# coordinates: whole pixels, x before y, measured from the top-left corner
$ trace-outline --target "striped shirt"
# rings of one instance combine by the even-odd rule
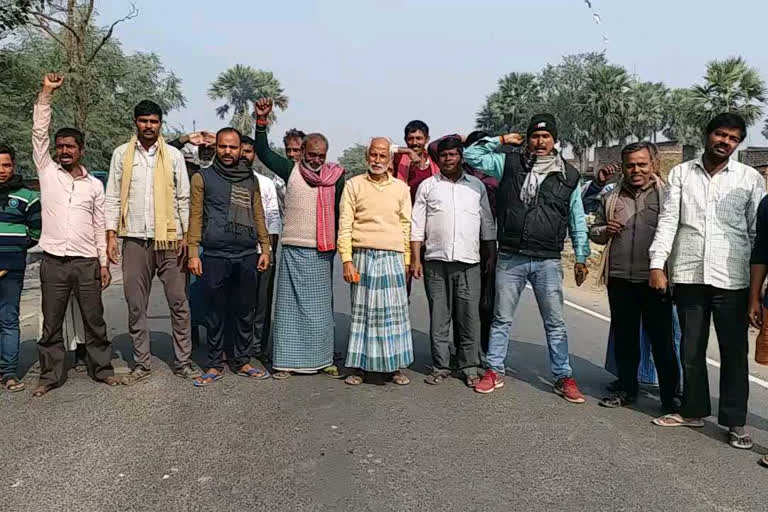
[[[124,237],[138,238],[149,240],[154,239],[155,234],[154,211],[154,173],[157,149],[157,143],[147,150],[137,140],[129,193]],[[166,150],[171,158],[175,189],[173,209],[176,222],[176,231],[180,240],[188,230],[190,185],[185,162],[181,152],[173,146],[166,145]],[[120,193],[123,170],[123,158],[128,147],[128,143],[119,146],[113,153],[106,192],[105,213],[107,230],[117,232],[121,213],[121,202]]]
[[[9,193],[7,205],[0,208],[0,270],[23,270],[26,265],[26,255],[28,248],[32,247],[38,243],[40,237],[42,225],[41,214],[41,206],[38,193],[22,187]]]
[[[649,251],[651,269],[662,269],[668,260],[670,282],[680,284],[704,284],[723,289],[735,290],[748,287],[750,279],[750,254],[756,235],[756,220],[758,207],[765,192],[764,179],[755,169],[731,159],[724,169],[712,176],[704,168],[702,158],[697,158],[674,167],[669,174],[667,193],[658,222],[656,234]]]

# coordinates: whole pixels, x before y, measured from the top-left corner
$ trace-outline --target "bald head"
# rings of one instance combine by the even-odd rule
[[[373,174],[378,175],[386,173],[392,158],[391,151],[391,142],[386,137],[376,137],[371,140],[367,154],[367,162],[369,167],[369,171]]]

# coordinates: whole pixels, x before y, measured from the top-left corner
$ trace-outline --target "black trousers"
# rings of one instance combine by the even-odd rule
[[[274,292],[275,276],[276,265],[272,263],[267,270],[258,274],[257,279],[258,279],[255,291],[257,302],[255,307],[253,328],[254,334],[253,351],[253,355],[265,363],[271,359],[272,349],[271,321]]]
[[[38,344],[40,367],[39,384],[50,387],[56,387],[64,384],[67,378],[65,363],[66,354],[62,332],[63,320],[72,292],[78,302],[83,321],[88,373],[93,379],[100,381],[115,374],[111,363],[112,348],[107,336],[106,325],[104,321],[100,272],[100,266],[97,258],[71,257],[58,257],[46,253],[43,257],[40,270],[43,322],[43,332]]]
[[[615,354],[620,382],[623,390],[632,397],[636,396],[639,390],[638,371],[641,355],[640,348],[640,329],[641,321],[650,341],[653,358],[658,374],[661,399],[664,406],[671,407],[674,403],[674,398],[679,381],[679,371],[674,346],[673,305],[671,296],[667,293],[661,293],[649,287],[647,283],[637,283],[617,278],[609,278],[607,287],[615,339]]]
[[[208,302],[206,318],[208,354],[208,367],[223,371],[223,356],[225,348],[225,337],[231,336],[231,343],[226,344],[227,348],[231,347],[232,352],[227,354],[227,360],[234,372],[250,362],[250,353],[253,342],[253,318],[257,299],[254,291],[257,284],[258,264],[259,254],[238,258],[227,258],[208,256],[204,251],[202,258],[202,270],[201,283]]]
[[[711,321],[713,317],[718,340],[721,362],[720,375],[719,424],[729,427],[745,426],[749,393],[748,374],[748,327],[747,323],[748,289],[726,290],[707,285],[689,284],[679,284],[674,286],[674,295],[682,332],[681,353],[684,381],[683,398],[680,415],[690,418],[702,418],[711,415],[711,405],[706,356]]]

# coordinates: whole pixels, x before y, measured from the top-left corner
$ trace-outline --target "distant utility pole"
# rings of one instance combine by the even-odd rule
[[[196,122],[197,121],[193,120],[193,133],[196,132]]]

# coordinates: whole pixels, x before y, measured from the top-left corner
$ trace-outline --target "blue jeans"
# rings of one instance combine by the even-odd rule
[[[16,374],[18,362],[20,339],[19,316],[20,300],[24,277],[24,270],[11,270],[0,279],[0,373],[3,383],[10,378],[17,378]]]
[[[555,379],[570,377],[572,372],[569,360],[567,333],[563,318],[562,263],[560,259],[542,259],[507,253],[500,253],[496,269],[496,293],[494,317],[490,330],[490,336],[487,360],[490,369],[502,376],[505,372],[505,360],[507,355],[510,332],[518,302],[527,282],[531,284],[536,298],[545,329],[551,365],[551,370]]]

